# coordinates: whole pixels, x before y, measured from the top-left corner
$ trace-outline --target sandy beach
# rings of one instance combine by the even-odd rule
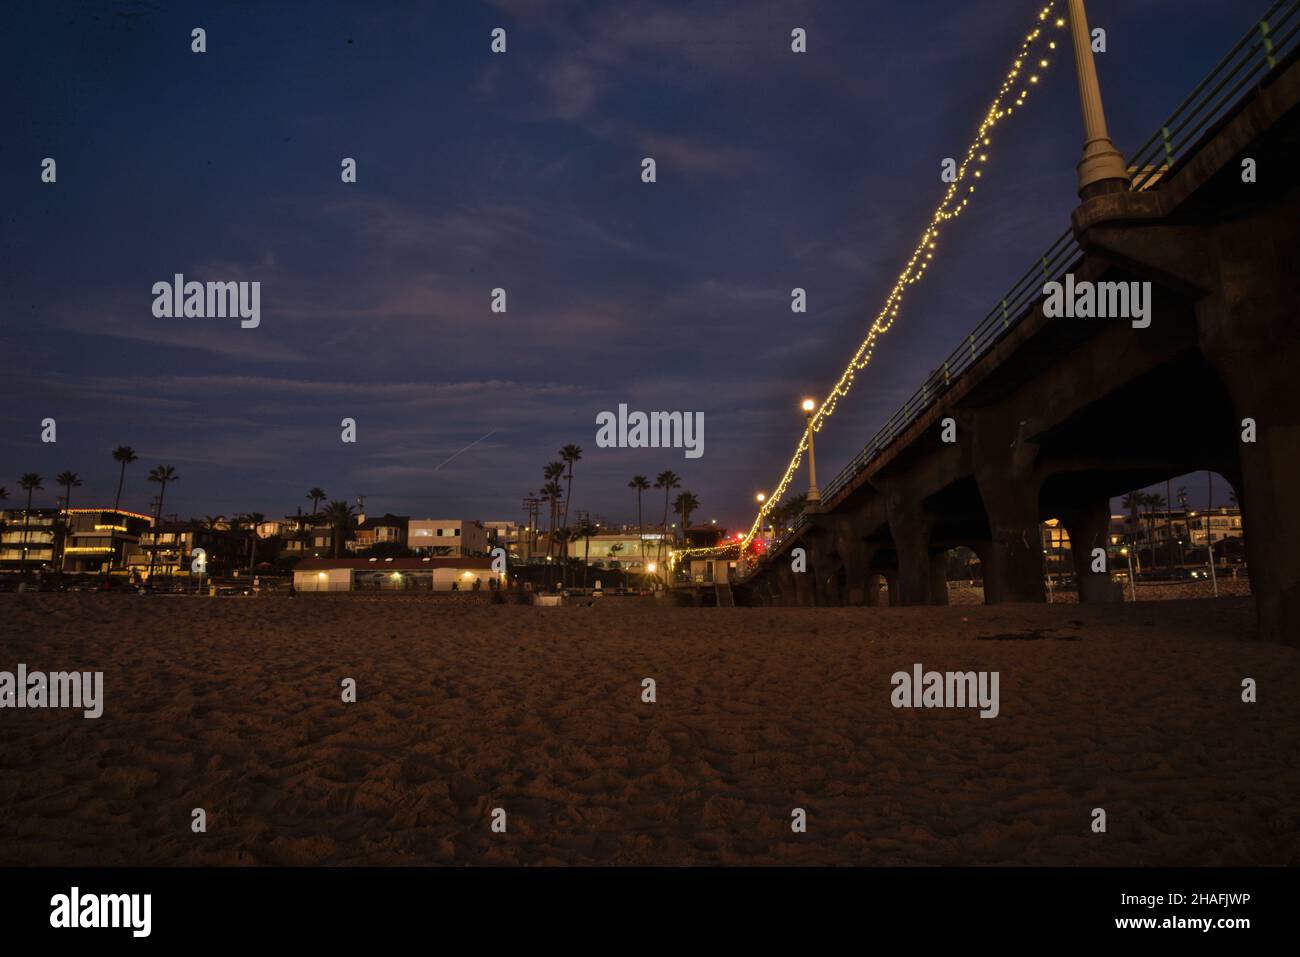
[[[0,865],[305,864],[852,864],[1297,865],[1300,855],[1300,651],[1254,642],[1250,599],[1145,602],[1134,605],[822,609],[670,608],[639,600],[605,599],[592,607],[543,608],[360,597],[209,598],[66,595],[0,595],[0,668],[103,670],[104,714],[95,721],[69,710],[0,710]],[[999,671],[1001,711],[991,720],[970,709],[897,709],[890,704],[890,675],[920,662],[926,669]],[[1240,700],[1245,676],[1258,682],[1258,703]],[[806,809],[807,833],[791,832],[791,810]],[[207,833],[190,830],[194,807],[207,811]],[[357,682],[356,704],[340,701],[345,677]],[[505,809],[507,833],[491,832],[491,812]],[[1105,834],[1089,829],[1097,806],[1108,814]],[[645,677],[656,680],[656,703],[641,701]]]

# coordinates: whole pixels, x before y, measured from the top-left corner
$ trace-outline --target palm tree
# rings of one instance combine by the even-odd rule
[[[333,539],[333,557],[339,558],[344,534],[350,526],[354,516],[353,505],[344,500],[336,500],[330,502],[322,514],[334,530]]]
[[[83,486],[82,481],[77,473],[72,471],[63,471],[56,478],[56,483],[65,490],[63,509],[67,511],[70,507],[71,488]],[[59,560],[56,565],[56,570],[61,574],[63,566],[63,551],[66,547],[67,522],[60,535],[60,553]],[[5,497],[0,494],[0,498]]]
[[[27,492],[27,503],[24,513],[24,525],[22,559],[24,564],[27,559],[29,534],[29,516],[33,492],[37,490],[43,490],[43,477],[37,473],[25,473],[20,479],[18,485]]]
[[[643,569],[645,564],[644,531],[642,505],[642,494],[645,490],[649,490],[651,486],[646,476],[638,474],[628,483],[628,487],[635,490],[637,495],[638,515],[638,537],[640,545],[640,556]]]
[[[1177,498],[1182,514],[1183,531],[1182,536],[1179,540],[1179,563],[1181,567],[1185,562],[1185,558],[1183,550],[1183,538],[1189,538],[1190,538],[1190,527],[1187,520],[1188,502],[1188,492],[1186,487],[1180,487],[1177,494]]]
[[[665,493],[663,515],[661,523],[661,534],[658,559],[662,564],[662,551],[667,532],[667,519],[669,503],[669,495],[672,490],[680,487],[680,477],[670,470],[665,470],[657,475],[654,485],[655,488],[663,488]]]
[[[598,527],[589,521],[583,521],[577,530],[577,536],[585,539],[584,567],[583,576],[583,588],[587,588],[589,563],[590,541],[590,537],[598,532]]]
[[[567,485],[563,525],[568,525],[569,506],[571,502],[574,465],[582,456],[582,448],[574,444],[567,444],[558,453],[561,459],[568,466],[567,479]]]
[[[1147,507],[1148,535],[1151,551],[1151,559],[1153,570],[1156,562],[1154,533],[1156,525],[1154,514],[1155,510],[1164,508],[1166,504],[1165,499],[1157,494],[1143,495]]]
[[[222,514],[216,515],[206,515],[200,522],[207,530],[212,531],[219,530],[226,522],[226,517]]]
[[[1135,559],[1137,563],[1137,570],[1141,572],[1140,557],[1140,546],[1141,522],[1140,511],[1146,497],[1140,491],[1132,491],[1122,499],[1122,506],[1129,512],[1129,524],[1133,529],[1134,547]]]
[[[559,514],[559,508],[558,504],[563,494],[561,489],[551,495],[551,485],[559,489],[558,481],[564,474],[566,467],[563,462],[551,462],[544,467],[544,478],[545,484],[540,494],[550,502],[550,523],[548,532],[548,556],[552,554],[555,533],[557,526]]]
[[[160,518],[167,485],[179,479],[173,466],[161,465],[149,471],[148,480],[161,485],[157,501],[156,520]]]
[[[320,487],[314,487],[309,490],[306,497],[312,502],[312,514],[315,515],[319,513],[320,509],[320,502],[327,498],[326,494]]]
[[[259,512],[250,512],[237,516],[237,520],[247,526],[250,536],[249,586],[251,591],[255,567],[257,538],[256,528],[266,520],[265,515]]]
[[[1166,528],[1168,539],[1166,553],[1171,574],[1173,569],[1174,545],[1174,540],[1172,518],[1172,506],[1173,500],[1172,483],[1171,479],[1167,479],[1166,486]]]
[[[793,496],[784,504],[782,512],[782,522],[788,526],[792,525],[795,520],[802,514],[807,505],[807,492]]]
[[[700,503],[697,497],[689,491],[684,491],[678,495],[674,501],[673,508],[674,512],[682,516],[683,524],[683,533],[684,539],[689,528],[689,521],[691,513],[699,508]]]
[[[548,502],[550,515],[550,524],[547,535],[547,557],[551,557],[556,538],[557,531],[556,526],[558,511],[558,504],[563,492],[557,480],[552,479],[545,484],[540,491],[540,495]]]
[[[120,507],[120,501],[124,483],[125,469],[128,464],[136,461],[138,457],[133,449],[128,446],[120,446],[113,450],[112,455],[114,460],[120,463],[120,470],[119,483],[115,497],[114,510],[115,516]],[[115,543],[116,529],[109,532],[109,543],[110,551],[107,559],[103,565],[105,579],[111,570],[115,553]],[[113,523],[116,524],[116,516]]]
[[[83,484],[79,476],[76,472],[68,471],[63,471],[56,478],[56,483],[65,490],[64,503],[64,509],[70,507],[70,501],[71,489],[75,487],[81,487]]]
[[[573,530],[566,526],[562,526],[556,530],[554,537],[557,543],[561,546],[562,554],[567,555],[567,550],[568,542],[575,537]],[[561,569],[561,575],[562,585],[567,585],[567,562]]]
[[[115,513],[120,507],[120,501],[124,482],[125,470],[127,465],[136,461],[138,457],[133,449],[128,446],[120,446],[113,451],[112,455],[114,460],[120,463],[120,474],[114,507]]]
[[[160,484],[160,491],[156,503],[154,527],[154,542],[150,552],[147,578],[151,579],[154,566],[158,543],[158,529],[160,522],[165,494],[165,490],[168,483],[178,480],[175,470],[171,465],[160,465],[149,472],[148,480]]]
[[[572,501],[572,487],[574,464],[582,457],[582,449],[574,444],[567,444],[558,453],[561,459],[568,466],[566,492],[564,504],[563,525],[568,526],[569,509]],[[567,547],[563,558],[567,561]]]

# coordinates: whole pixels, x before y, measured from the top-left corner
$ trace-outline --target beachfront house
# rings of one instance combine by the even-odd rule
[[[108,570],[118,571],[125,568],[127,556],[137,550],[141,535],[153,525],[153,517],[120,509],[102,508],[74,508],[63,510],[66,531],[63,551],[63,571],[70,573],[95,573]]]
[[[186,577],[190,575],[194,549],[199,548],[205,552],[206,576],[217,576],[235,573],[248,566],[248,532],[217,527],[193,519],[186,521],[166,521],[142,532],[138,543],[128,553],[126,562],[129,569],[143,577]]]

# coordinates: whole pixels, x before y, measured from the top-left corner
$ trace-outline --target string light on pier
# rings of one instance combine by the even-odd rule
[[[889,331],[898,316],[907,288],[920,280],[933,262],[942,227],[962,214],[975,192],[975,185],[966,181],[980,178],[980,170],[972,166],[987,163],[994,128],[1025,103],[1031,88],[1039,87],[1039,73],[1021,80],[1021,71],[1026,63],[1035,63],[1040,71],[1048,68],[1050,61],[1047,53],[1033,59],[1030,52],[1042,35],[1044,27],[1057,4],[1057,0],[1050,0],[1037,15],[1038,24],[1026,36],[995,96],[980,123],[953,180],[924,228],[916,245],[863,339],[839,378],[811,418],[811,431],[818,431],[833,414],[840,398],[848,394],[858,375],[871,361],[878,338]],[[748,532],[737,542],[722,546],[683,549],[675,552],[674,559],[696,555],[715,554],[738,547],[744,552],[759,532],[769,512],[782,500],[807,450],[810,431],[805,429],[784,474],[760,508]],[[1063,29],[1066,20],[1057,17],[1055,27]],[[1055,40],[1045,43],[1049,51],[1056,49]]]

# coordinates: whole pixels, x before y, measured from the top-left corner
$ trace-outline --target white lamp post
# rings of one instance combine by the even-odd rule
[[[816,407],[814,401],[810,398],[803,401],[802,406],[806,416],[807,439],[809,460],[809,489],[806,497],[807,503],[812,504],[820,503],[820,494],[817,486],[815,468],[815,458],[813,444],[813,414]]]
[[[1129,177],[1124,157],[1115,147],[1108,134],[1091,44],[1091,38],[1083,0],[1068,0],[1068,13],[1072,36],[1085,136],[1082,158],[1077,167],[1079,176],[1079,196],[1085,198],[1104,193],[1121,191],[1128,189]]]

